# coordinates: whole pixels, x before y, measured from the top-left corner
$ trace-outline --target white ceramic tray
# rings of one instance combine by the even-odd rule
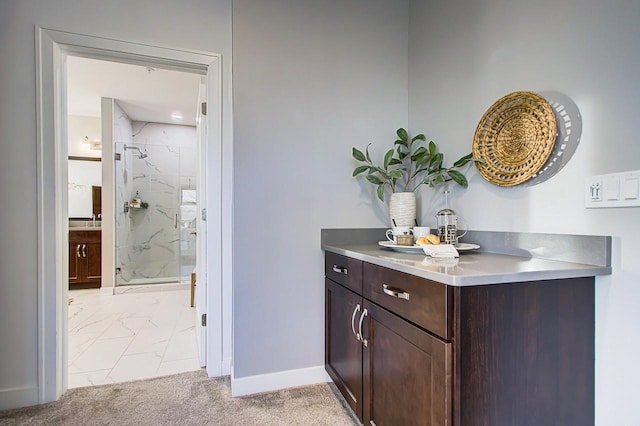
[[[407,246],[401,246],[394,243],[390,241],[379,241],[378,244],[383,247],[392,249],[399,252],[412,253],[420,253],[424,254],[423,247],[419,245]],[[460,243],[456,246],[456,250],[460,252],[474,250],[481,248],[478,244],[465,243]]]

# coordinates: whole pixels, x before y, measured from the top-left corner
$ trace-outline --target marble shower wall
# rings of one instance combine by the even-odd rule
[[[131,145],[133,141],[132,136],[132,122],[115,100],[114,105],[114,141],[115,147],[114,152],[121,154],[121,160],[115,162],[114,174],[115,178],[115,198],[114,202],[115,210],[115,235],[116,255],[114,263],[117,271],[119,267],[120,273],[116,274],[116,284],[120,284],[123,276],[130,277],[129,267],[131,255],[130,254],[132,242],[130,238],[131,232],[131,224],[123,207],[125,203],[128,203],[133,186],[131,166],[131,151],[125,153],[123,149],[124,145]]]
[[[195,236],[190,233],[195,230],[195,204],[187,199],[183,202],[184,190],[195,190],[197,164],[195,127],[150,123],[132,122],[132,141],[128,146],[138,147],[147,156],[141,159],[137,150],[123,151],[123,193],[130,202],[138,192],[142,202],[149,204],[147,209],[130,209],[123,218],[126,223],[122,228],[128,230],[128,235],[122,235],[123,244],[119,244],[121,274],[118,281],[119,285],[158,282],[174,282],[187,277],[195,263]],[[117,146],[117,153],[123,148]]]

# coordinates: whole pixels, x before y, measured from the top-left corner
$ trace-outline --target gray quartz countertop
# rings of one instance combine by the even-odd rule
[[[343,255],[395,270],[453,286],[468,286],[572,278],[605,275],[612,273],[609,264],[594,264],[571,261],[477,251],[461,252],[460,257],[453,259],[433,258],[422,253],[403,253],[382,247],[375,243],[361,241],[356,243],[323,241],[322,250]]]

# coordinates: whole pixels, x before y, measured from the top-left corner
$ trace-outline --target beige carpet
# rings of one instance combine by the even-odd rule
[[[357,425],[333,384],[321,384],[232,399],[230,392],[230,381],[229,377],[208,379],[203,370],[140,381],[73,389],[69,391],[58,401],[49,404],[0,412],[0,425],[247,425]]]

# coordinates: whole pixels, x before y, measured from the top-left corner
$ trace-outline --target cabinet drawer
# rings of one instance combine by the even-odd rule
[[[325,256],[325,276],[333,281],[345,286],[358,294],[362,294],[362,274],[363,262],[359,260],[326,251]]]
[[[450,336],[449,318],[452,290],[446,285],[418,277],[371,264],[365,262],[363,270],[363,293],[364,297],[396,314],[441,337],[448,340]]]

